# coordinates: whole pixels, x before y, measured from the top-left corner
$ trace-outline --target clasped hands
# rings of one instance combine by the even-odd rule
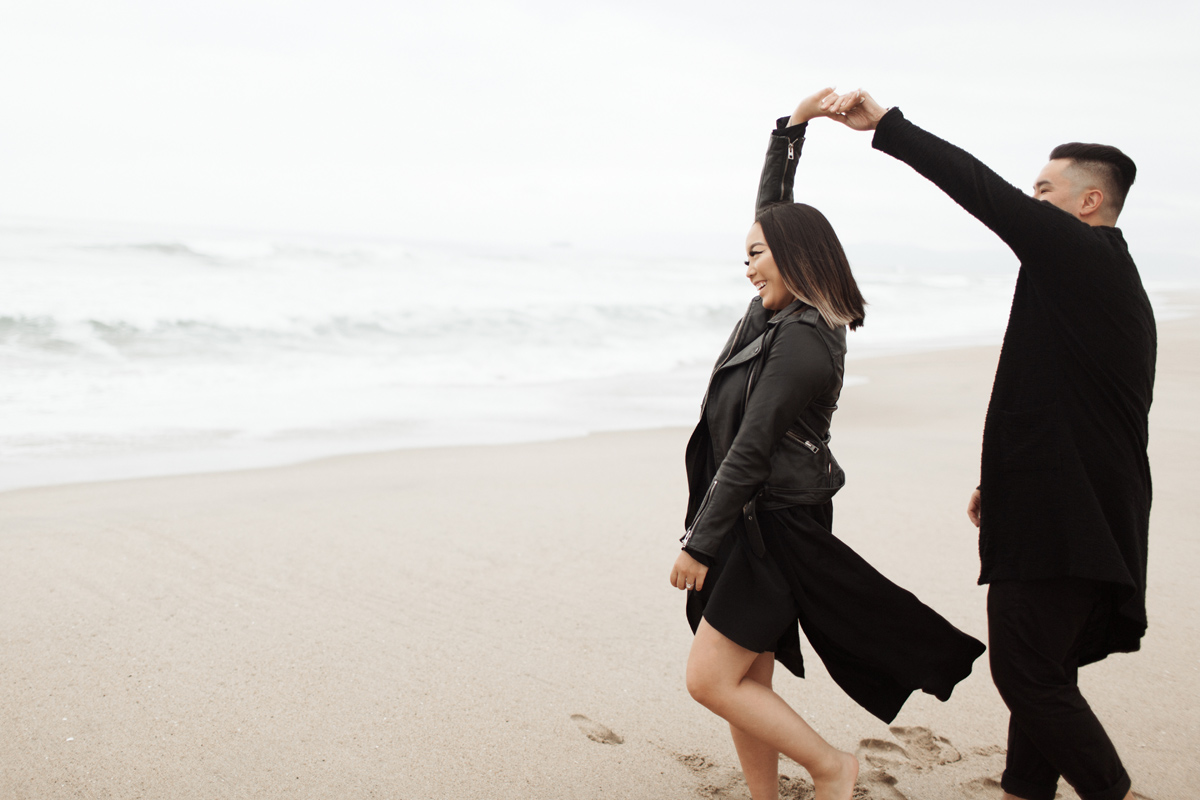
[[[802,100],[790,118],[789,125],[798,125],[814,118],[824,116],[838,121],[854,130],[863,131],[874,130],[877,124],[887,110],[876,102],[866,91],[859,89],[843,94],[838,94],[831,86],[818,91]]]

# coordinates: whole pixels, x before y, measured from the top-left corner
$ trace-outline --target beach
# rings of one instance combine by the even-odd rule
[[[666,583],[682,530],[686,428],[664,428],[531,443],[413,449],[335,457],[285,467],[12,490],[0,494],[0,608],[4,608],[0,668],[0,796],[4,798],[748,798],[725,724],[687,697],[682,674],[690,639],[681,595]],[[832,446],[849,479],[836,501],[835,532],[881,570],[969,633],[986,641],[985,588],[979,587],[975,529],[966,521],[965,502],[977,482],[980,433],[999,348],[988,346],[856,360],[848,370],[867,381],[847,388],[834,421]],[[1147,596],[1150,627],[1139,654],[1115,655],[1082,671],[1080,683],[1112,736],[1139,793],[1154,800],[1191,797],[1200,781],[1200,598],[1191,579],[1200,562],[1194,522],[1200,514],[1200,423],[1193,414],[1200,391],[1200,319],[1162,321],[1150,453],[1155,486]],[[847,699],[808,649],[806,680],[777,670],[776,690],[834,745],[860,754],[863,799],[999,798],[1007,716],[982,658],[948,703],[915,694],[889,728]],[[805,771],[784,759],[784,797],[808,797]]]

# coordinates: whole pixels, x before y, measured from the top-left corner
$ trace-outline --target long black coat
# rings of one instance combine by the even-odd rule
[[[1137,650],[1146,628],[1145,595],[1151,480],[1147,455],[1148,427],[1156,358],[1156,327],[1151,307],[1120,229],[1091,226],[1050,204],[1024,194],[967,153],[908,122],[897,108],[890,110],[877,125],[873,146],[911,165],[1002,238],[1022,262],[984,428],[981,467],[982,521],[980,532],[981,583],[1072,576],[1112,583],[1118,587],[1118,612],[1103,648],[1082,655],[1085,663],[1114,652]]]

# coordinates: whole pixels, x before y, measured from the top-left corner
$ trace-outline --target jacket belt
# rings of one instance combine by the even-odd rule
[[[744,524],[748,543],[752,551],[758,557],[764,557],[766,552],[759,525],[757,505],[758,493],[743,507]]]

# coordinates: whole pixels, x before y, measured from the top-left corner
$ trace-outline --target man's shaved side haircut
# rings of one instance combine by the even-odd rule
[[[1106,198],[1112,205],[1113,210],[1117,215],[1122,210],[1126,195],[1136,177],[1136,166],[1132,159],[1117,148],[1112,146],[1089,143],[1072,142],[1057,146],[1050,155],[1050,160],[1063,159],[1070,159],[1075,162],[1072,166],[1085,170],[1092,174],[1100,184]]]

